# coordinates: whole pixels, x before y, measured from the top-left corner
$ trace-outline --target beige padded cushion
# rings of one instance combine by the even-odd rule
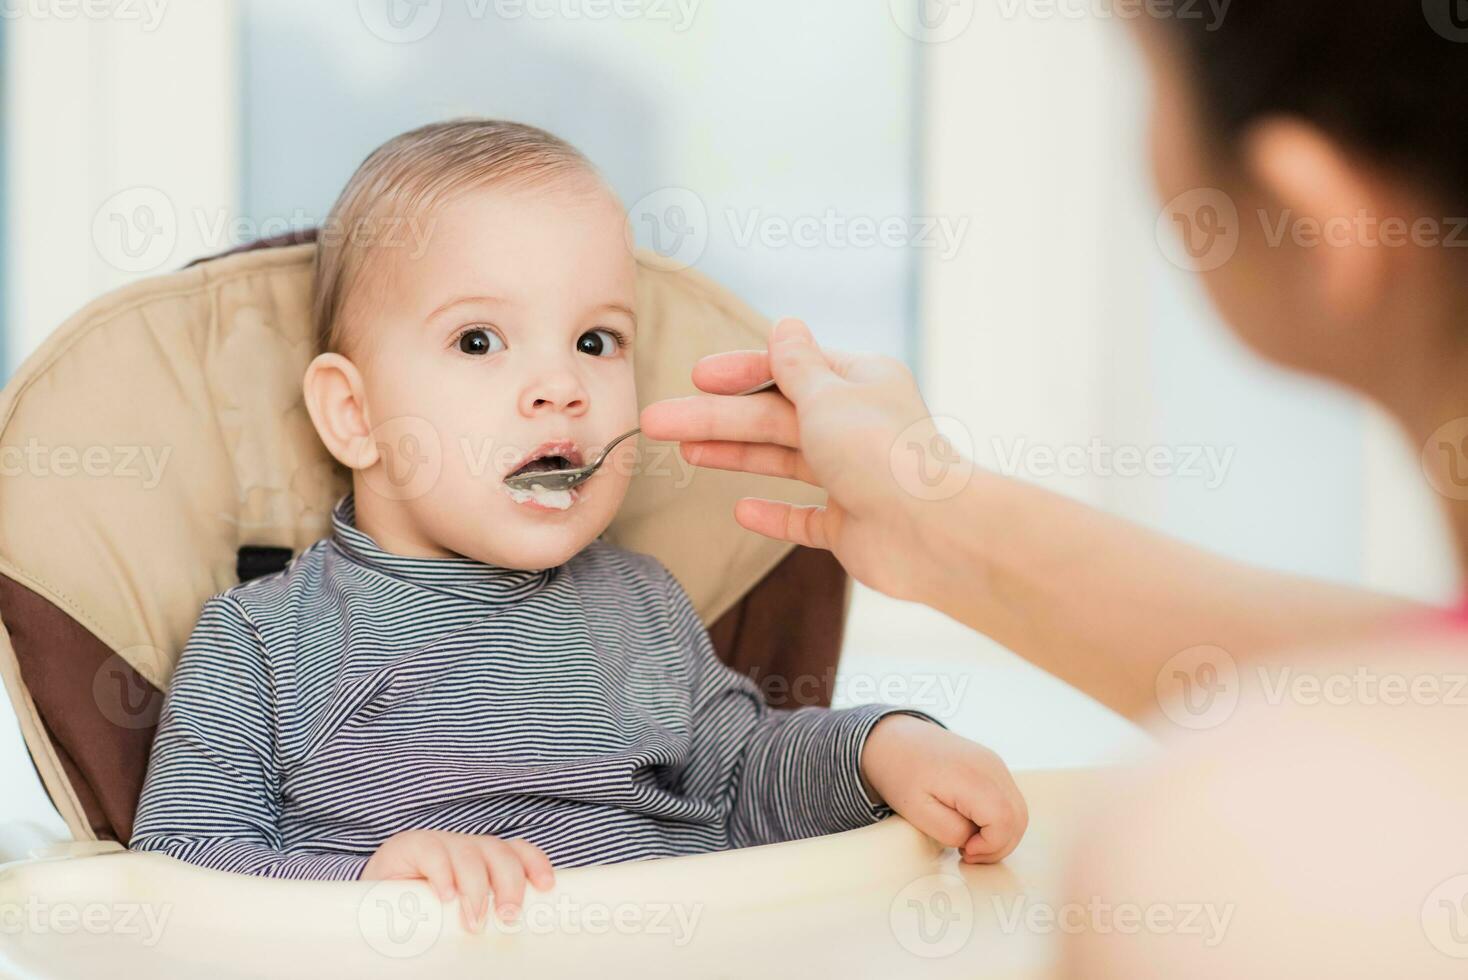
[[[0,398],[0,572],[41,594],[94,633],[160,689],[165,687],[205,599],[235,584],[236,549],[245,544],[286,546],[298,551],[325,535],[330,507],[348,485],[347,474],[330,458],[314,433],[300,395],[300,380],[311,355],[308,312],[313,246],[303,245],[240,254],[134,284],[98,299],[70,319],[23,365]],[[742,495],[779,495],[808,502],[820,499],[815,490],[781,481],[689,469],[668,445],[643,443],[643,467],[607,537],[621,546],[655,555],[681,580],[706,623],[715,620],[783,558],[790,548],[742,530],[732,520],[732,503]],[[696,273],[669,269],[653,257],[640,256],[638,382],[642,403],[692,391],[689,368],[704,353],[763,345],[769,324],[735,298]],[[12,685],[18,681],[9,645],[0,641],[3,672]]]

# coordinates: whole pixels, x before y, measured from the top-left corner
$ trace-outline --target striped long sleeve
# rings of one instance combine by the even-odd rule
[[[369,856],[328,851],[286,851],[281,840],[274,689],[263,641],[238,602],[223,594],[206,603],[173,679],[150,757],[150,769],[130,844],[133,849],[161,852],[203,866],[271,877],[337,880],[358,878]]]
[[[812,706],[783,711],[767,707],[754,682],[721,662],[685,593],[669,575],[667,597],[673,629],[691,657],[694,695],[692,748],[684,776],[686,791],[695,796],[712,793],[722,798],[728,809],[728,846],[735,847],[772,843],[833,833],[870,823],[892,812],[884,804],[870,800],[861,785],[860,756],[866,737],[880,719],[898,710],[881,704],[836,711]]]
[[[332,536],[308,548],[282,572],[235,587],[208,602],[175,671],[162,714],[130,846],[229,871],[295,878],[357,878],[378,846],[396,833],[415,828],[525,839],[542,847],[559,868],[638,860],[808,837],[861,826],[887,813],[863,792],[859,762],[863,742],[888,708],[771,710],[751,680],[721,664],[685,592],[656,560],[597,541],[557,569],[510,570],[463,558],[407,557],[388,552],[355,526],[351,494],[335,508]]]

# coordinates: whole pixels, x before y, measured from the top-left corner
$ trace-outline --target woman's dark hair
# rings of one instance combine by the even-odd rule
[[[1180,38],[1200,91],[1204,111],[1226,139],[1239,135],[1250,123],[1281,113],[1304,118],[1381,164],[1427,182],[1445,206],[1468,203],[1468,124],[1460,114],[1468,89],[1468,0],[1232,0],[1221,15],[1203,13],[1210,4],[1200,0],[1197,15],[1168,17],[1172,32]],[[1187,4],[1172,5],[1179,14]]]

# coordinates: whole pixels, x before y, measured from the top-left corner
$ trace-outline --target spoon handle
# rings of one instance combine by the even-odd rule
[[[735,397],[747,396],[776,388],[776,384],[775,380],[771,379],[748,389],[735,393]]]
[[[599,455],[596,464],[598,468],[611,451],[619,444],[623,441],[641,432],[641,428],[638,427],[623,434],[615,439],[606,446]]]

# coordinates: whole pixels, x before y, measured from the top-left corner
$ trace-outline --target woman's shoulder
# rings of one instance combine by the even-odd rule
[[[1445,954],[1444,909],[1468,908],[1468,857],[1445,847],[1468,821],[1468,783],[1460,760],[1468,731],[1468,631],[1426,628],[1325,650],[1310,650],[1208,666],[1192,689],[1192,706],[1203,709],[1205,678],[1215,695],[1206,712],[1184,717],[1163,706],[1154,727],[1169,749],[1158,763],[1110,780],[1109,801],[1097,804],[1075,877],[1076,894],[1165,904],[1184,892],[1203,897],[1232,922],[1214,949],[1195,936],[1090,933],[1076,940],[1085,963],[1124,974],[1144,963],[1164,974],[1189,975],[1207,963],[1221,975],[1308,973],[1321,956],[1343,957],[1337,976],[1448,975],[1455,962]],[[1454,940],[1452,952],[1468,951],[1468,944]]]

